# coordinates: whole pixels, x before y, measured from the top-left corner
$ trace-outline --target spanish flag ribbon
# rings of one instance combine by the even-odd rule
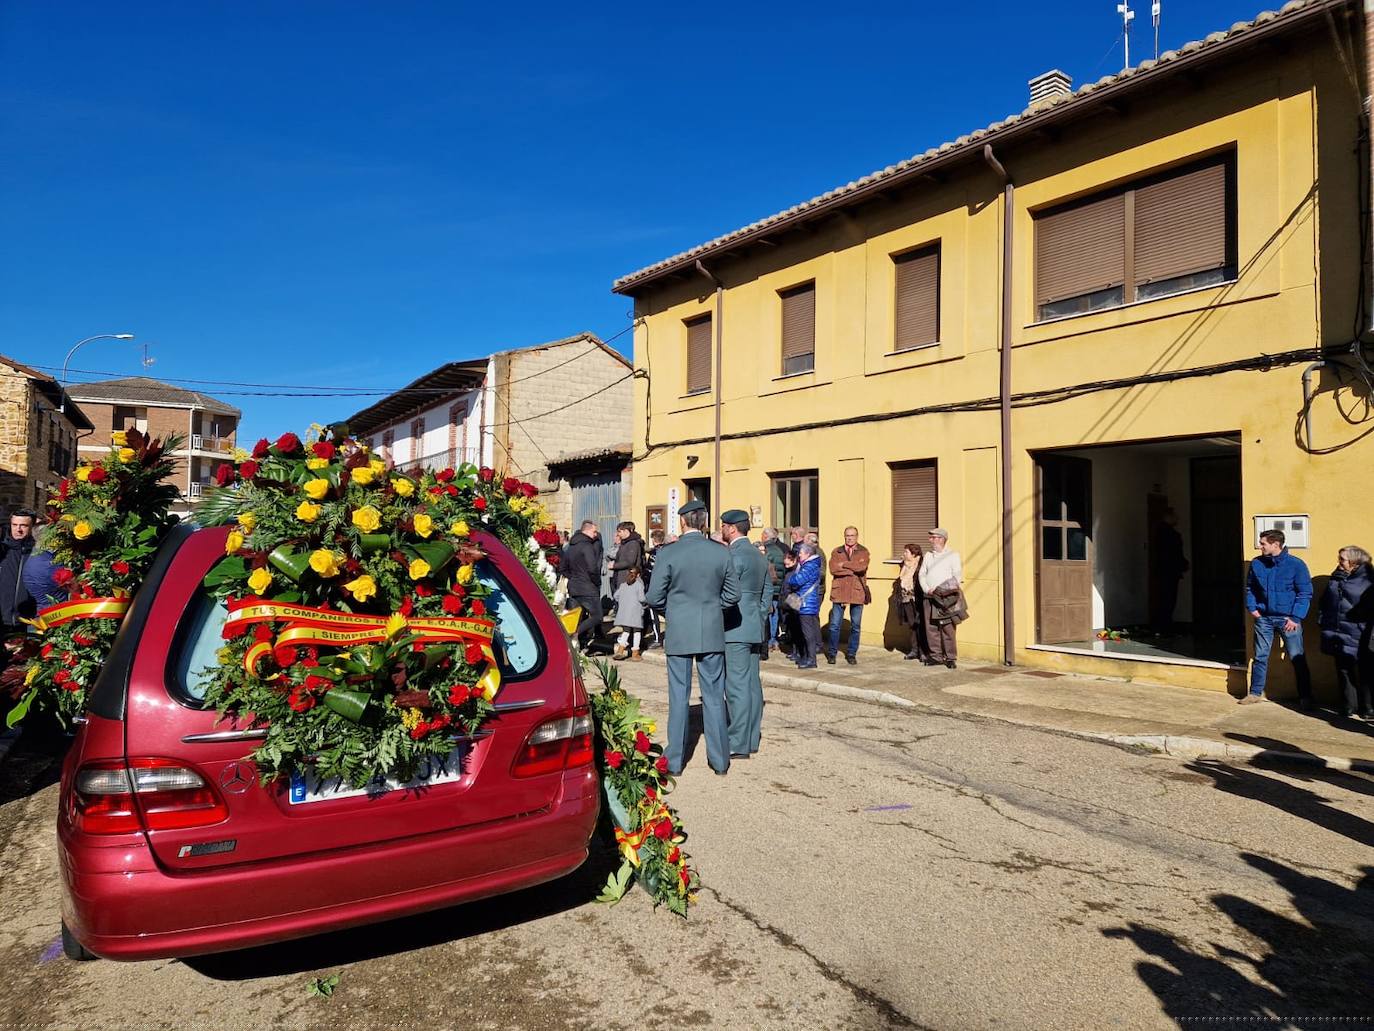
[[[629,862],[637,868],[640,864],[638,850],[647,838],[650,832],[646,825],[639,830],[628,834],[619,828],[615,828],[615,839],[621,851]]]
[[[40,610],[36,619],[31,622],[40,629],[47,629],[76,620],[100,618],[122,619],[131,606],[131,599],[127,597],[107,597],[73,600],[61,603]]]

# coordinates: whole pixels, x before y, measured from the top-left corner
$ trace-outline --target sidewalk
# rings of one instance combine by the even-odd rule
[[[833,667],[822,661],[817,670],[801,671],[777,651],[762,665],[764,689],[800,690],[892,706],[974,715],[1145,748],[1185,758],[1205,757],[1238,761],[1287,761],[1321,765],[1334,769],[1374,772],[1374,725],[1355,720],[1342,724],[1330,710],[1305,714],[1280,702],[1241,707],[1235,698],[1215,692],[1145,684],[974,662],[953,670],[906,661],[899,654],[866,647],[859,652],[859,666],[848,666],[841,655]],[[646,659],[662,663],[662,651],[644,652]]]

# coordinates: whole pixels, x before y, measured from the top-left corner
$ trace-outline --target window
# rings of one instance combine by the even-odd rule
[[[410,428],[411,446],[411,461],[419,461],[423,456],[423,439],[425,431],[425,421],[422,417],[413,420]]]
[[[815,471],[779,474],[771,477],[773,504],[773,524],[784,536],[787,528],[801,526],[808,532],[819,532],[819,497],[818,476]]]
[[[1040,320],[1109,308],[1233,280],[1236,275],[1233,159],[1216,158],[1045,212],[1035,220],[1035,282],[1037,315]]]
[[[934,344],[939,341],[939,310],[940,246],[935,245],[893,256],[895,309],[894,314],[894,353]]]
[[[394,439],[394,431],[390,429],[383,432],[381,450],[383,459],[387,461],[393,461]]]
[[[708,515],[713,511],[711,501],[711,481],[707,479],[683,480],[687,500],[699,500],[705,505]]]
[[[134,428],[146,434],[148,428],[146,407],[124,406],[118,405],[113,408],[112,429],[116,431],[126,431]]]
[[[930,530],[939,525],[938,504],[937,463],[933,460],[891,464],[892,502],[892,557],[899,558],[907,544],[918,544],[924,548]]]
[[[714,324],[710,314],[686,321],[687,349],[686,393],[691,394],[705,392],[711,390],[713,336],[712,329]]]
[[[814,371],[815,334],[815,281],[779,292],[782,310],[781,366],[783,376]]]

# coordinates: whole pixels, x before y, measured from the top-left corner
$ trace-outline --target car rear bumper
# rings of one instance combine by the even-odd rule
[[[64,894],[63,915],[71,932],[89,950],[107,959],[128,960],[181,957],[255,946],[431,910],[537,885],[576,870],[585,859],[600,807],[599,792],[560,802],[547,812],[479,828],[469,828],[372,847],[244,866],[174,874],[159,866],[146,842],[136,846],[92,846],[89,838],[59,839]]]

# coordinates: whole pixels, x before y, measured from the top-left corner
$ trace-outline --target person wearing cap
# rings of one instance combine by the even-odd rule
[[[760,667],[761,654],[767,635],[766,621],[772,595],[769,560],[748,540],[749,516],[742,510],[734,509],[721,514],[721,530],[739,585],[741,599],[724,611],[725,667],[725,689],[731,758],[747,758],[759,748],[763,702]]]
[[[924,596],[923,615],[931,658],[924,660],[926,665],[944,665],[952,670],[956,667],[957,652],[955,630],[956,624],[967,617],[961,586],[962,576],[962,562],[959,553],[947,548],[949,533],[939,526],[929,532],[929,550],[924,556],[917,576]]]
[[[725,704],[725,648],[724,611],[741,600],[740,587],[729,552],[709,539],[703,531],[709,526],[709,516],[704,503],[692,499],[678,510],[684,529],[677,542],[659,552],[646,604],[666,611],[667,624],[664,642],[669,684],[669,719],[666,755],[670,774],[680,775],[685,760],[692,668],[695,663],[702,700],[703,727],[709,764],[717,775],[726,775],[730,762],[728,723]]]

